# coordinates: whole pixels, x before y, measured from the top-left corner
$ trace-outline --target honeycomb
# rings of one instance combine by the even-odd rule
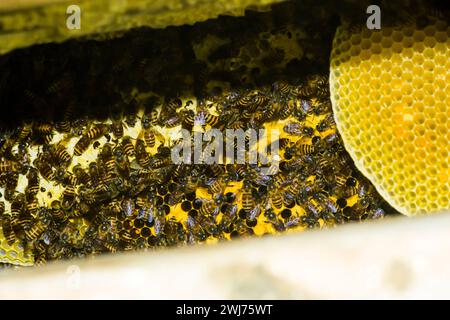
[[[427,19],[425,24],[412,20],[400,27],[394,26],[384,26],[379,30],[340,26],[336,32],[331,55],[330,87],[332,102],[337,124],[346,148],[363,174],[368,177],[383,197],[395,208],[402,213],[410,216],[440,211],[450,208],[449,188],[450,184],[450,143],[450,71],[450,31],[449,20],[434,14]]]
[[[19,241],[15,241],[12,245],[8,244],[6,240],[3,236],[3,231],[0,225],[0,234],[2,235],[0,238],[0,264],[4,263],[7,264],[19,265],[26,266],[30,266],[34,264],[34,259],[33,255],[28,252],[25,252],[23,246]]]
[[[99,41],[70,42],[59,46],[41,46],[13,53],[0,62],[5,72],[1,73],[0,99],[7,102],[12,121],[0,121],[0,185],[1,225],[14,232],[3,235],[1,248],[6,249],[5,237],[15,239],[13,246],[18,257],[26,257],[37,265],[46,261],[135,249],[152,250],[167,246],[200,245],[248,237],[301,231],[312,228],[330,228],[343,223],[381,218],[392,212],[370,183],[354,166],[336,130],[331,107],[327,69],[333,28],[326,18],[317,22],[320,26],[302,25],[291,3],[273,13],[252,13],[243,19],[227,17],[187,27],[158,30],[134,30],[122,38]],[[178,166],[171,162],[167,151],[178,142],[181,128],[194,132],[230,128],[279,130],[281,160],[278,172],[271,177],[261,172],[259,166],[225,164],[218,167],[193,164]],[[17,259],[5,254],[2,261],[14,264],[27,264],[29,260]],[[37,171],[37,184],[32,173]]]
[[[64,169],[65,179],[46,178],[45,172],[39,171],[39,190],[35,196],[28,197],[30,178],[22,172],[15,191],[18,195],[25,194],[29,202],[36,200],[37,209],[32,211],[25,202],[17,220],[22,227],[14,229],[15,241],[10,247],[3,232],[0,245],[1,262],[20,265],[40,264],[48,260],[84,256],[95,253],[163,247],[177,245],[209,243],[249,236],[259,236],[284,232],[302,231],[308,228],[325,228],[350,221],[382,218],[386,212],[380,207],[384,201],[369,187],[360,196],[370,200],[370,206],[360,208],[357,190],[367,185],[367,181],[354,170],[338,136],[330,146],[323,142],[337,134],[334,123],[330,121],[331,109],[320,109],[313,100],[309,102],[319,112],[299,117],[295,112],[306,100],[289,99],[289,110],[281,110],[276,103],[268,106],[277,111],[259,124],[268,131],[277,130],[282,134],[278,138],[289,142],[281,148],[279,172],[272,177],[260,175],[249,166],[222,165],[218,177],[210,172],[211,168],[195,165],[185,166],[184,177],[174,173],[177,167],[167,162],[162,168],[149,169],[144,167],[136,169],[137,156],[127,156],[127,160],[134,165],[129,167],[131,174],[122,176],[116,163],[113,177],[131,181],[133,174],[144,175],[148,172],[153,173],[165,172],[164,180],[152,180],[152,186],[136,181],[143,186],[136,199],[129,196],[131,186],[120,195],[108,198],[107,202],[86,202],[84,194],[96,194],[98,188],[111,187],[116,182],[104,183],[109,173],[105,170],[97,183],[72,180],[75,175],[74,168],[80,167],[87,173],[93,162],[99,167],[107,167],[111,160],[104,161],[103,151],[112,145],[119,150],[124,139],[120,138],[109,144],[106,136],[93,139],[83,155],[75,155],[76,144],[83,138],[60,132],[54,127],[51,142],[29,148],[28,170],[34,170],[39,157],[47,158],[54,171],[62,166],[61,159],[53,159],[42,148],[59,146],[62,142],[71,158]],[[160,147],[170,146],[176,139],[181,126],[171,128],[156,123],[153,127],[161,138],[154,146],[146,146],[146,151],[150,157],[159,158]],[[64,203],[64,193],[71,187],[75,188],[75,197],[70,207],[59,214],[53,214],[54,202]],[[124,126],[124,137],[129,137],[134,141],[140,140],[143,130],[142,122],[138,121],[131,127]],[[212,191],[205,182],[209,179],[220,181],[233,175],[234,170],[242,170],[239,176],[226,183],[220,183],[222,191]],[[197,114],[202,112],[197,98],[191,96],[180,100],[183,107],[187,106]],[[187,192],[183,180],[198,176],[190,171],[209,175]],[[255,218],[251,218],[243,202],[244,193],[249,193],[254,202],[252,209],[258,208]],[[311,161],[320,163],[319,168],[311,167],[302,158],[303,153],[295,149],[299,145],[306,146]],[[158,222],[155,212],[150,220],[145,211],[147,206],[164,211],[163,221]],[[12,207],[18,196],[11,200],[2,195],[2,203],[6,205],[3,219],[13,211]],[[87,132],[98,126],[105,125],[109,128],[114,120],[93,121],[82,131]],[[31,238],[26,233],[45,219],[46,229],[42,229]],[[301,134],[285,128],[298,125],[309,127],[310,133]],[[33,129],[27,139],[35,144],[39,137],[38,129]],[[214,203],[215,213],[204,212],[204,203]],[[231,221],[227,220],[229,211],[234,205],[237,211]],[[144,108],[137,112],[136,119],[144,119],[146,113]],[[271,137],[266,141],[260,141],[266,149],[275,140]],[[294,94],[305,86],[298,87],[285,85]],[[205,131],[213,126],[207,124],[193,129]],[[87,204],[90,208],[80,216],[81,205]],[[234,93],[226,93],[222,101],[228,101]],[[276,181],[285,181],[277,189],[267,190],[277,185]],[[292,189],[289,185],[295,181],[302,182]],[[164,113],[161,105],[156,110],[162,117]],[[343,186],[334,184],[337,179],[343,179]],[[210,224],[201,223],[205,217],[212,220]],[[13,147],[14,150],[23,140],[17,139]],[[278,206],[274,196],[277,192],[280,196]],[[129,213],[125,207],[126,202],[132,205]],[[307,193],[303,193],[302,187],[312,188]],[[136,142],[131,142],[132,147],[137,151]],[[294,197],[292,201],[287,201],[286,195]],[[125,117],[119,120],[124,123],[130,119]],[[7,193],[6,188],[0,188],[3,195]],[[17,137],[13,135],[6,139],[13,140]],[[329,186],[323,185],[326,181],[331,181]],[[14,132],[24,132],[22,127]],[[0,176],[8,178],[9,172]],[[40,124],[34,124],[32,128],[38,128]],[[153,192],[152,201],[147,200]],[[113,135],[111,130],[104,135]],[[324,90],[329,85],[324,82]],[[347,185],[349,181],[354,181],[352,185]],[[216,200],[223,197],[219,204]],[[259,110],[258,117],[263,116]]]

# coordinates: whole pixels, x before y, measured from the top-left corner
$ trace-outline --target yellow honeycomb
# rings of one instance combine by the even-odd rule
[[[450,26],[444,19],[430,16],[429,25],[419,27],[413,22],[401,27],[384,27],[380,30],[370,30],[363,28],[357,31],[351,28],[339,27],[334,39],[331,57],[330,85],[333,107],[338,127],[347,149],[358,167],[374,184],[383,197],[395,208],[406,215],[413,215],[435,212],[450,208],[449,180],[450,121]]]
[[[34,264],[34,258],[31,254],[24,250],[23,246],[17,241],[11,246],[7,243],[6,239],[2,236],[0,236],[0,263],[6,263],[19,265],[26,266],[30,266]],[[3,235],[2,229],[0,225],[0,235]]]

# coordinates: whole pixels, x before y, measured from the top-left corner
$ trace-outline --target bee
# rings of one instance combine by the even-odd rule
[[[202,109],[196,116],[194,120],[194,124],[205,125],[207,124],[211,126],[211,127],[215,127],[219,122],[219,116],[217,116],[207,111],[203,111]]]
[[[198,215],[194,218],[202,228],[211,235],[217,235],[220,231],[219,227],[216,224],[215,219],[215,215],[210,216],[202,215]]]
[[[352,177],[349,177],[346,182],[346,185],[351,188],[355,188],[357,184],[357,186],[356,191],[357,189],[357,193],[360,198],[364,198],[369,195],[373,190],[373,186],[368,182],[363,179],[361,179],[358,184],[356,179]]]
[[[35,242],[34,251],[34,256],[35,260],[34,262],[37,266],[45,264],[47,260],[47,246],[44,240],[39,240]]]
[[[216,178],[212,178],[205,182],[206,187],[207,186],[209,193],[213,195],[215,194],[219,194],[223,192],[224,188],[220,180]]]
[[[3,234],[8,244],[8,245],[12,246],[16,240],[16,237],[13,229],[11,213],[8,213],[8,212],[3,215],[1,220],[2,224],[2,228]]]
[[[310,127],[299,124],[301,123],[295,122],[288,122],[283,128],[283,130],[287,133],[291,135],[298,136],[303,136],[310,137],[314,134],[314,129]]]
[[[232,122],[229,125],[230,128],[236,130],[241,129],[245,129],[246,127],[246,123],[245,125],[244,121],[237,120]]]
[[[116,173],[116,162],[114,158],[111,154],[107,153],[106,154],[102,154],[100,155],[101,159],[101,163],[104,170],[103,181],[108,184],[111,183]],[[106,144],[104,147],[105,148]]]
[[[249,211],[247,211],[247,216],[246,214],[247,220],[252,221],[258,218],[262,211],[261,206],[260,204],[256,204],[256,206]]]
[[[250,95],[242,95],[237,99],[236,104],[236,106],[239,108],[247,109],[248,108],[253,104],[253,97]]]
[[[385,212],[382,208],[372,208],[374,209],[370,209],[368,213],[368,218],[375,219],[379,219],[385,216],[386,213]]]
[[[127,156],[119,152],[118,154],[116,153],[115,157],[115,161],[117,169],[120,173],[121,173],[122,177],[126,178],[129,177],[130,171],[130,164]]]
[[[294,228],[299,225],[300,221],[300,218],[298,217],[291,217],[285,222],[284,226],[286,229],[290,228]]]
[[[111,125],[110,124],[110,129],[113,135],[116,139],[119,139],[123,137],[124,133],[124,128],[123,123],[119,116],[115,115],[113,115],[113,119]]]
[[[100,182],[100,174],[98,166],[96,162],[94,161],[90,163],[89,166],[88,170],[90,178],[90,184],[93,186],[95,186],[99,184]]]
[[[89,213],[90,211],[90,207],[88,203],[82,200],[79,203],[73,200],[70,202],[66,204],[70,207],[66,209],[64,206],[64,202],[60,204],[62,205],[64,211],[67,215],[67,218],[75,218],[80,217]],[[97,214],[96,217],[101,215],[102,214]],[[63,220],[64,222],[65,218],[64,216]]]
[[[89,174],[82,168],[80,164],[78,164],[74,166],[72,170],[76,178],[76,184],[88,185],[91,181],[91,178]]]
[[[32,216],[31,215],[28,211],[22,211],[20,215],[19,214],[17,229],[19,230],[23,230],[28,228],[31,223]]]
[[[182,102],[181,99],[177,98],[173,98],[175,99],[170,99],[170,100],[166,102],[164,110],[167,110],[168,113],[175,113],[177,109],[181,107],[182,106]]]
[[[291,88],[289,84],[285,81],[277,81],[279,82],[275,82],[272,86],[273,90],[282,95],[285,96],[289,95],[291,92]]]
[[[201,241],[205,241],[208,237],[208,236],[197,220],[195,220],[192,216],[188,216],[187,220],[186,221],[186,227],[190,235],[190,242],[192,243],[196,240]]]
[[[254,111],[250,110],[246,109],[248,110],[244,110],[241,114],[241,116],[240,114],[242,120],[246,121],[250,119],[254,116]]]
[[[150,160],[149,167],[153,169],[158,169],[166,166],[170,163],[170,159],[168,158],[165,159],[156,157],[150,157]]]
[[[314,83],[311,78],[309,80],[304,83],[302,83],[299,87],[298,86],[296,91],[297,95],[304,99],[313,98],[316,94],[316,87]]]
[[[139,134],[138,139],[140,139],[144,140],[146,145],[149,147],[154,147],[156,143],[156,134],[155,130],[151,127],[150,120],[145,114],[142,119],[142,128]]]
[[[53,138],[53,126],[49,123],[39,122],[41,123],[35,123],[34,127],[33,128],[33,133],[36,133],[37,138],[38,137],[46,144],[50,143]]]
[[[294,206],[295,204],[295,198],[296,200],[295,194],[293,194],[290,192],[284,192],[282,195],[282,199],[284,206],[290,208]]]
[[[296,177],[290,181],[290,183],[286,188],[286,193],[290,194],[290,195],[294,196],[298,194],[302,187],[302,183],[300,182],[299,178]],[[305,187],[304,185],[303,187]]]
[[[320,209],[315,205],[311,202],[309,202],[305,205],[307,206],[304,208],[308,215],[312,216],[316,218],[320,216]]]
[[[292,179],[285,174],[281,173],[279,174],[277,174],[272,181],[273,187],[271,188],[277,189],[281,189],[285,187],[292,182]]]
[[[135,204],[133,200],[129,198],[125,198],[122,202],[121,205],[122,209],[126,216],[132,216],[134,212],[135,206]]]
[[[257,92],[253,97],[254,110],[255,109],[264,109],[267,105],[268,107],[268,103],[270,100],[270,98],[265,94],[261,92]]]
[[[226,166],[214,163],[210,165],[207,170],[208,170],[209,175],[215,178],[216,178],[220,176],[225,173],[225,167]]]
[[[336,126],[333,114],[329,113],[331,114],[328,115],[322,120],[317,124],[316,128],[318,132],[323,132]]]
[[[17,134],[17,139],[20,141],[26,141],[30,136],[32,132],[32,127],[31,123],[24,123],[17,131],[16,136]]]
[[[336,173],[334,177],[334,182],[335,182],[337,187],[345,187],[346,185],[346,183],[349,177],[347,175],[339,173]]]
[[[219,209],[220,209],[215,203],[213,200],[207,200],[203,199],[202,202],[200,209],[200,214],[206,216],[215,216],[219,213]]]
[[[325,211],[332,214],[332,215],[336,215],[340,210],[339,206],[332,200],[330,198],[323,194],[319,194],[319,195],[315,197],[315,198],[318,203],[323,209],[322,213],[324,211]]]
[[[155,108],[153,108],[150,112],[148,117],[149,119],[150,125],[154,126],[158,124],[159,117],[158,112],[159,111]]]
[[[51,214],[55,219],[60,220],[65,220],[66,216],[61,204],[59,200],[55,200],[50,204],[51,210]]]
[[[0,187],[5,187],[9,178],[9,175],[11,174],[6,173],[2,173],[4,174],[0,174]]]
[[[9,201],[13,200],[15,195],[19,177],[19,175],[17,172],[13,172],[9,174],[8,174],[6,178],[6,183],[5,187],[4,196],[5,200]]]
[[[27,197],[26,208],[27,212],[33,216],[35,216],[38,211],[39,207],[38,201],[35,195],[31,196],[29,196]]]
[[[80,117],[82,118],[77,118],[72,121],[71,134],[73,136],[83,136],[83,134],[88,126],[90,120],[86,117]]]
[[[160,235],[163,231],[165,226],[166,220],[166,214],[164,209],[162,208],[158,208],[157,211],[156,215],[154,217],[154,228],[155,234],[156,236]]]
[[[264,217],[266,218],[266,222],[273,223],[275,223],[277,220],[277,216],[273,208],[272,208],[269,207],[264,210]]]
[[[18,169],[18,165],[16,162],[8,160],[1,160],[0,163],[0,173],[10,173],[17,170]]]
[[[334,144],[339,142],[340,139],[337,133],[335,132],[329,134],[322,139],[320,140],[323,141],[328,146],[330,146]]]
[[[315,75],[309,80],[311,84],[315,89],[315,93],[318,97],[320,99],[328,99],[330,95],[329,89],[329,85],[328,76],[324,75]]]
[[[297,153],[300,156],[302,156],[314,153],[314,146],[312,145],[300,143],[300,139],[299,141],[297,141],[296,145],[295,145]]]
[[[112,214],[110,215],[116,216],[116,215],[121,213],[122,211],[122,200],[116,198],[116,199],[111,200],[107,205],[107,211],[108,211]]]
[[[142,139],[138,139],[136,142],[135,149],[136,159],[138,163],[140,166],[145,168],[149,166],[152,160],[149,154],[146,152],[145,147],[145,143]]]
[[[71,155],[69,153],[66,149],[62,144],[58,144],[53,150],[53,155],[57,164],[60,165],[68,166],[71,163],[72,159]]]
[[[299,104],[297,105],[296,106],[293,111],[293,115],[297,118],[297,120],[301,121],[305,120],[307,116],[312,114],[314,113],[314,109],[312,104],[310,100],[301,100]]]
[[[180,225],[183,226],[178,222],[176,221],[174,217],[170,218],[165,224],[164,229],[164,233],[166,236],[168,243],[169,247],[171,245],[176,245],[179,241],[179,235]]]
[[[130,102],[129,109],[130,109],[127,113],[125,117],[125,122],[128,127],[133,128],[135,127],[137,119],[136,118],[136,112],[138,104],[138,102],[134,99]]]
[[[39,172],[45,180],[50,181],[54,180],[55,178],[55,173],[51,165],[47,162],[38,157],[35,160],[33,163],[38,170]]]
[[[15,195],[17,186],[18,184],[19,174],[16,172],[11,172],[13,173],[5,174],[1,176],[2,180],[1,182],[5,189],[4,192],[4,197],[7,201],[11,202]]]
[[[24,208],[25,202],[25,196],[22,194],[18,194],[13,200],[11,203],[11,207],[10,211],[11,217],[11,223],[14,229],[18,226],[19,221],[19,217],[22,212]]]
[[[84,135],[85,136],[91,140],[95,140],[99,138],[107,133],[109,128],[108,125],[104,124],[94,124],[89,130],[88,129]]]
[[[221,219],[219,223],[220,229],[223,231],[229,230],[230,226],[234,223],[237,218],[237,216],[238,208],[236,204],[232,205],[228,205],[226,208],[225,212],[223,212]]]
[[[60,133],[70,133],[71,131],[71,119],[73,119],[74,118],[75,106],[74,104],[69,104],[65,109],[63,115],[62,120],[55,123],[55,130]]]
[[[62,202],[61,204],[63,209],[66,210],[70,209],[73,206],[76,195],[76,191],[74,186],[72,185],[67,185],[62,194]]]
[[[279,209],[282,207],[283,203],[283,198],[282,193],[281,193],[277,190],[275,188],[273,192],[272,190],[270,197],[271,203],[275,208]]]
[[[181,119],[183,126],[190,128],[190,127],[194,126],[194,125],[196,121],[196,115],[194,111],[192,110],[182,110],[179,114],[181,115]],[[169,128],[175,126],[173,125],[167,124]]]
[[[305,214],[300,217],[301,224],[309,228],[310,229],[319,227],[320,225],[317,217],[309,214]]]
[[[17,166],[20,173],[25,175],[28,171],[30,167],[30,155],[28,151],[28,148],[26,143],[20,142],[17,147],[17,152],[15,155],[15,159],[17,162]]]
[[[242,208],[247,212],[249,212],[254,209],[255,205],[255,201],[253,195],[251,186],[250,182],[247,180],[245,181],[244,182],[244,187],[242,191],[242,199],[241,197]]]
[[[38,220],[34,222],[30,228],[25,230],[25,236],[26,240],[31,241],[38,239],[43,232],[44,232],[46,227],[44,223],[40,220]]]
[[[134,157],[135,155],[135,150],[133,145],[129,136],[124,136],[121,142],[121,147],[124,153],[129,157]]]
[[[2,143],[0,149],[0,154],[4,156],[4,157],[8,157],[12,156],[11,150],[15,143],[15,139],[14,139],[10,137],[1,139],[1,140]]]
[[[117,251],[118,249],[118,241],[114,238],[108,234],[107,239],[104,244],[103,244],[108,251],[113,253]]]
[[[147,196],[142,194],[138,196],[137,195],[135,205],[140,208],[146,208],[147,204]],[[138,215],[137,219],[141,219],[142,218],[141,215],[142,212],[139,212]]]
[[[82,136],[75,145],[74,148],[74,155],[77,156],[81,156],[88,148],[91,142],[91,140],[86,136]]]
[[[357,212],[362,215],[364,211],[365,212],[367,210],[371,203],[371,199],[368,197],[364,197],[360,199],[351,207],[352,209],[352,211]]]
[[[138,137],[138,139],[143,139],[145,142],[146,146],[152,148],[155,146],[156,142],[156,130],[152,129],[154,128],[150,128],[148,129],[142,129]]]
[[[1,218],[5,211],[5,203],[2,201],[0,201],[0,221],[1,219]]]
[[[276,113],[278,118],[281,119],[286,119],[291,116],[294,112],[294,108],[292,104],[293,103],[280,103],[276,109]]]

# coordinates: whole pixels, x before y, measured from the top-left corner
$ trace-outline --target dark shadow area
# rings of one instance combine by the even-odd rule
[[[23,119],[59,120],[68,103],[76,106],[77,116],[87,116],[99,119],[106,117],[113,106],[119,105],[125,112],[134,111],[127,97],[133,88],[146,92],[151,91],[163,97],[175,97],[182,92],[191,92],[198,97],[212,94],[206,88],[207,81],[217,81],[227,84],[236,91],[269,85],[280,79],[296,83],[312,73],[327,74],[333,33],[339,22],[339,18],[322,7],[306,7],[296,3],[284,3],[273,7],[271,12],[248,11],[245,17],[222,16],[216,19],[189,26],[173,27],[157,30],[142,28],[129,31],[121,38],[102,41],[84,39],[68,41],[64,43],[41,45],[15,51],[0,58],[0,111],[2,115],[0,127],[4,129],[17,127]],[[271,47],[270,41],[260,38],[283,34],[301,47],[302,56],[286,58],[282,50]],[[220,39],[220,44],[208,52],[207,61],[198,59],[193,47],[209,38]],[[306,19],[305,7],[314,11],[315,19]],[[241,49],[245,46],[252,48],[252,55],[242,54]],[[300,31],[298,35],[289,34],[292,29]]]

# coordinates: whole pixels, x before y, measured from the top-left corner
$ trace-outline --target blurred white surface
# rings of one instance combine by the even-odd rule
[[[368,299],[383,299],[450,298],[450,214],[441,214],[429,217],[407,218],[401,217],[388,219],[378,222],[343,226],[335,229],[245,240],[209,246],[173,249],[156,252],[145,252],[108,255],[89,259],[50,264],[44,267],[0,272],[0,298],[79,299],[262,299],[345,299],[349,298]]]

